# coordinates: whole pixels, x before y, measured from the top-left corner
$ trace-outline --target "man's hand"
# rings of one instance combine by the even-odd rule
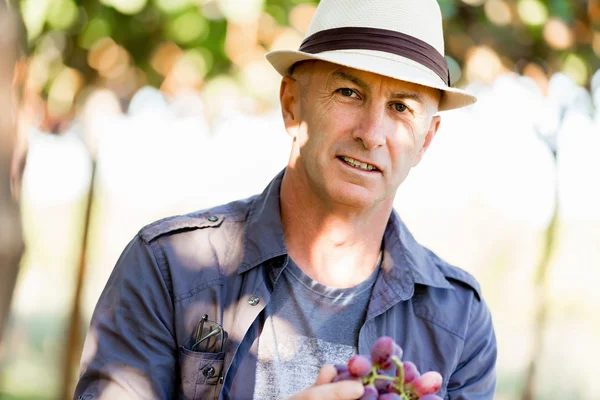
[[[337,400],[353,400],[358,399],[363,395],[364,389],[363,385],[357,381],[342,381],[331,383],[337,374],[335,367],[331,365],[324,365],[321,369],[315,382],[312,386],[305,390],[287,399],[290,400],[310,400],[314,399]]]

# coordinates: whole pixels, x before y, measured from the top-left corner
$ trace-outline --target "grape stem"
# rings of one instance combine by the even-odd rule
[[[374,373],[369,379],[367,383],[370,384],[374,383],[375,380],[386,380],[394,382],[396,381],[396,378],[390,376],[384,375],[380,375],[376,373]]]
[[[395,355],[391,357],[396,366],[397,372],[397,383],[401,392],[404,393],[404,373],[403,364],[401,360],[396,356]]]
[[[383,375],[377,373],[377,367],[375,366],[372,367],[372,371],[369,377],[365,380],[367,385],[372,385],[377,380],[382,380],[391,381],[393,387],[404,400],[410,400],[409,395],[405,392],[404,387],[404,376],[403,363],[398,357],[394,355],[392,359],[397,369],[398,376],[394,377]]]
[[[396,366],[397,373],[395,389],[397,389],[399,393],[400,396],[404,399],[408,400],[408,395],[405,393],[404,388],[404,373],[403,364],[401,360],[396,356],[395,355],[391,357],[393,361]]]

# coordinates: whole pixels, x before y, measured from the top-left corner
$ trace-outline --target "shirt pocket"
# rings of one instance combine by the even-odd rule
[[[185,400],[218,399],[221,386],[219,383],[220,376],[222,375],[224,363],[224,352],[218,353],[213,353],[197,352],[189,350],[182,346],[179,351],[179,364],[181,380],[180,393],[179,398]]]

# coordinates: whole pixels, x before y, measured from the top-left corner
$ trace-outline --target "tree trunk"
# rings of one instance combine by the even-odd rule
[[[0,2],[0,26],[4,27],[0,36],[0,100],[0,344],[8,317],[13,293],[17,277],[23,246],[19,209],[11,190],[11,159],[17,138],[16,115],[15,93],[13,83],[15,65],[20,55],[20,49],[19,32],[16,15],[9,10],[6,2]]]

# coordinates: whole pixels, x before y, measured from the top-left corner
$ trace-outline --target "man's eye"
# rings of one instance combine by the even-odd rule
[[[408,110],[407,106],[402,103],[394,103],[394,107],[396,111],[400,112],[404,112],[404,111]]]
[[[354,90],[347,88],[343,88],[338,90],[341,95],[345,97],[357,97],[357,96]]]

